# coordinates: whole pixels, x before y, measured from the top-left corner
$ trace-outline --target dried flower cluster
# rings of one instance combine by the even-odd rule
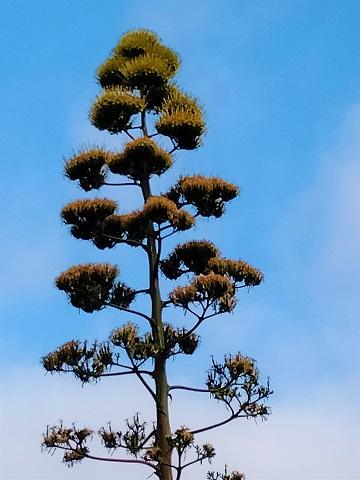
[[[104,184],[106,177],[106,171],[104,167],[112,156],[112,153],[100,148],[93,148],[81,151],[67,161],[64,168],[65,174],[69,179],[74,181],[78,180],[80,185],[83,190],[88,191],[94,189],[99,189]]]
[[[255,365],[255,361],[238,353],[235,355],[229,355],[224,357],[224,362],[220,363],[213,361],[212,366],[208,373],[206,384],[210,395],[218,401],[222,401],[231,412],[231,418],[248,417],[259,417],[265,420],[271,410],[262,402],[267,400],[272,393],[269,385],[259,385],[259,373]]]
[[[170,154],[166,151],[158,146],[154,141],[149,138],[138,138],[126,144],[122,153],[115,155],[108,159],[107,163],[112,173],[127,176],[132,179],[137,180],[155,174],[160,175],[170,168],[173,162]]]
[[[207,480],[245,480],[245,476],[244,474],[239,472],[240,471],[235,471],[228,473],[227,474],[226,470],[224,474],[217,472],[208,472],[207,476]]]
[[[123,326],[118,328],[113,331],[110,338],[112,343],[116,346],[123,348],[133,360],[147,360],[148,358],[155,357],[159,350],[159,346],[154,341],[150,333],[140,336],[139,334],[137,325],[129,322]]]
[[[80,462],[88,455],[89,451],[88,447],[86,445],[86,441],[92,437],[93,431],[87,428],[77,429],[73,424],[73,427],[69,428],[64,427],[62,423],[58,426],[47,427],[46,433],[43,436],[42,448],[53,451],[57,448],[65,450],[63,457],[63,462],[69,466],[73,466],[74,463]]]
[[[115,304],[127,308],[135,297],[131,293],[131,289],[121,283],[115,283],[115,279],[118,273],[118,269],[114,266],[109,264],[96,264],[90,263],[74,266],[60,274],[56,279],[56,286],[61,290],[65,291],[72,305],[88,313],[104,308],[107,302],[114,300]]]
[[[161,263],[161,270],[167,278],[174,280],[178,278],[185,273],[191,272],[198,275],[205,272],[209,262],[209,260],[217,256],[219,252],[215,245],[208,241],[204,240],[202,241],[190,241],[183,244],[179,244]]]
[[[96,99],[89,114],[91,123],[100,130],[107,130],[111,133],[115,134],[121,132],[130,126],[130,118],[143,110],[145,106],[144,102],[141,98],[131,94],[130,92],[121,87],[111,87],[104,90]]]
[[[215,312],[218,313],[230,312],[235,306],[235,290],[233,285],[229,278],[224,276],[211,273],[209,274],[196,276],[192,282],[189,285],[181,287],[177,287],[170,293],[169,297],[172,303],[185,309],[189,309],[191,304],[205,304],[206,308],[212,307]]]
[[[224,213],[225,203],[233,199],[239,194],[239,190],[237,186],[216,177],[206,177],[198,174],[194,176],[184,176],[164,195],[180,206],[191,205],[195,207],[199,215],[206,217],[214,216],[219,217]]]
[[[99,199],[86,199],[73,201],[63,207],[61,211],[61,217],[66,225],[71,225],[71,234],[78,239],[89,240],[93,239],[96,244],[96,239],[101,239],[101,234],[102,224],[106,217],[114,213],[117,207],[117,203],[111,200],[105,198]]]
[[[175,203],[165,197],[159,196],[152,196],[148,198],[143,211],[145,216],[151,221],[160,225],[167,222],[178,231],[183,231],[187,230],[193,226],[195,222],[194,217],[187,212],[179,209]]]
[[[244,285],[249,286],[256,286],[260,284],[263,280],[263,274],[257,269],[253,267],[245,261],[239,260],[232,260],[223,258],[213,257],[209,262],[207,266],[208,270],[221,275],[227,275],[233,279],[236,284],[244,282]]]
[[[178,148],[190,150],[197,148],[200,144],[201,137],[205,131],[205,124],[203,118],[203,113],[201,107],[197,104],[196,100],[189,97],[173,88],[165,99],[161,107],[161,114],[159,119],[156,123],[156,128],[159,133],[173,139]]]
[[[84,383],[98,379],[108,369],[117,363],[117,357],[110,348],[108,343],[97,344],[96,342],[90,346],[85,342],[81,342],[77,340],[67,342],[51,353],[42,358],[42,364],[45,370],[50,373],[63,372],[72,373]]]

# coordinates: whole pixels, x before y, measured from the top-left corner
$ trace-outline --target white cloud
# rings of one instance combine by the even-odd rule
[[[204,478],[208,468],[221,469],[226,462],[230,468],[238,468],[246,472],[248,480],[302,480],[306,478],[313,480],[351,480],[359,478],[356,458],[359,441],[358,417],[349,418],[351,411],[355,411],[355,402],[351,397],[351,385],[342,385],[349,395],[331,394],[331,387],[320,390],[291,404],[278,404],[269,422],[235,422],[231,425],[205,435],[200,440],[213,442],[218,454],[214,465],[205,465],[188,471],[183,479],[190,480]],[[41,433],[46,424],[57,423],[59,416],[68,425],[75,419],[78,424],[98,428],[112,418],[114,425],[121,426],[122,419],[130,416],[137,411],[141,411],[146,419],[151,419],[152,407],[147,397],[137,384],[124,379],[104,381],[99,384],[82,388],[75,380],[45,376],[37,369],[19,372],[14,370],[2,381],[1,428],[1,475],[2,480],[19,479],[25,480],[87,478],[95,479],[114,478],[144,479],[149,472],[141,467],[106,464],[102,462],[88,461],[69,470],[60,463],[60,455],[49,456],[40,452]],[[214,402],[192,394],[180,397],[173,405],[173,425],[205,425],[226,413]]]

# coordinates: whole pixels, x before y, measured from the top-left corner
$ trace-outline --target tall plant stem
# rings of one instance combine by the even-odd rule
[[[155,341],[159,347],[159,354],[155,357],[154,366],[155,392],[157,401],[156,408],[156,442],[161,451],[161,458],[159,464],[159,476],[160,480],[173,480],[171,465],[172,455],[172,450],[169,445],[167,438],[171,436],[171,432],[168,401],[169,385],[167,380],[165,348],[164,341],[164,332],[162,318],[162,304],[160,292],[159,277],[158,247],[154,232],[153,224],[149,221],[147,240],[147,249],[149,269],[149,289],[151,301],[152,333]],[[140,181],[144,202],[151,196],[151,191],[149,178],[145,177]],[[141,128],[144,137],[148,135],[145,112],[142,112],[141,119]]]

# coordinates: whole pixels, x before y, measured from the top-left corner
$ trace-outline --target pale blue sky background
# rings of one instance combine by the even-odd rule
[[[205,439],[219,439],[218,468],[225,462],[246,472],[249,480],[360,479],[360,469],[356,459],[359,443],[359,363],[360,222],[359,218],[360,76],[360,5],[358,1],[263,0],[193,1],[137,0],[79,1],[1,0],[0,13],[1,89],[0,138],[2,167],[0,252],[1,352],[0,379],[2,384],[1,407],[3,453],[0,470],[3,479],[53,478],[105,478],[99,466],[85,465],[70,471],[59,464],[59,458],[40,456],[37,448],[43,425],[63,419],[91,422],[95,428],[110,418],[125,418],[144,406],[125,399],[120,382],[81,389],[76,381],[43,376],[38,358],[71,338],[103,338],[123,319],[108,311],[88,316],[73,309],[52,283],[55,276],[72,264],[90,261],[113,261],[120,266],[125,280],[140,287],[141,279],[133,263],[140,258],[135,250],[97,251],[95,247],[72,239],[58,218],[61,205],[85,194],[62,177],[62,160],[87,142],[119,146],[123,140],[100,134],[87,123],[87,111],[98,90],[94,77],[95,70],[124,31],[137,27],[152,28],[181,55],[183,64],[177,81],[187,90],[198,96],[205,107],[208,129],[202,149],[179,154],[175,171],[163,181],[167,186],[180,171],[220,175],[240,185],[242,192],[223,219],[199,223],[191,238],[207,237],[219,245],[224,255],[244,258],[265,271],[265,285],[241,295],[236,313],[204,326],[202,347],[197,356],[197,368],[187,359],[173,375],[177,380],[186,376],[192,384],[201,381],[211,356],[239,350],[257,359],[262,373],[270,376],[275,393],[271,401],[273,415],[265,425],[237,424]],[[181,423],[194,424],[205,407],[198,399],[181,400],[174,415]],[[122,210],[135,207],[137,199],[116,192]],[[113,407],[101,411],[103,392],[111,392]],[[208,407],[209,416],[221,414],[221,408],[212,402]],[[107,468],[107,478],[115,478],[120,469]],[[129,478],[145,478],[137,469],[127,474]],[[17,453],[10,444],[23,428],[23,437],[16,440]],[[114,192],[103,189],[101,195],[114,196]],[[205,478],[205,473],[185,478]],[[184,371],[191,365],[191,374]]]

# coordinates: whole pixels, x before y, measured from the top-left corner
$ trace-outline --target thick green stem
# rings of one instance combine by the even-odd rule
[[[149,287],[151,302],[152,331],[154,340],[159,347],[159,354],[155,357],[154,374],[155,379],[156,409],[156,437],[157,445],[161,450],[161,458],[159,462],[159,476],[160,480],[173,480],[171,464],[172,456],[172,450],[169,445],[167,438],[171,436],[171,429],[170,425],[168,399],[169,387],[167,379],[166,364],[166,358],[164,354],[164,331],[162,319],[162,305],[159,282],[158,253],[158,247],[152,223],[149,221],[147,240],[147,249],[149,265]],[[151,194],[150,184],[148,178],[144,178],[141,182],[141,186],[144,200],[145,203]],[[142,127],[143,135],[147,136],[145,113],[142,116]]]

